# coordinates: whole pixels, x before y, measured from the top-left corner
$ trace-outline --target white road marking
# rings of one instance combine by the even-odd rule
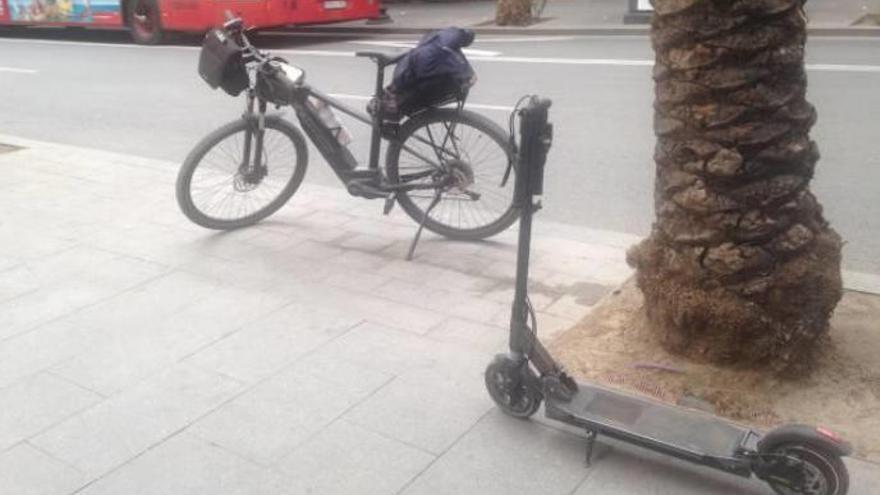
[[[537,42],[560,41],[568,41],[586,38],[587,36],[568,35],[554,36],[543,36],[513,37],[493,37],[481,36],[477,35],[475,39],[475,43],[530,43]]]
[[[834,72],[855,72],[876,73],[880,73],[880,66],[868,65],[838,64],[807,64],[806,67],[808,70]]]
[[[489,57],[478,57],[470,57],[470,60],[477,61],[485,61],[515,63],[538,64],[582,65],[613,66],[643,66],[650,67],[654,65],[654,60],[616,59],[590,59],[568,58],[525,57],[513,57],[509,56]]]
[[[488,35],[477,35],[474,43],[524,43],[558,41],[567,41],[586,38],[617,39],[625,38],[634,39],[646,39],[646,35],[558,35],[514,37],[507,35],[496,36]],[[395,33],[391,34],[377,33],[329,33],[307,32],[264,31],[259,36],[268,36],[297,38],[301,37],[326,38],[366,38],[370,39],[399,38],[404,35]],[[391,42],[412,43],[416,42],[422,36],[414,34],[410,38],[402,39],[394,39],[386,40]]]
[[[474,109],[483,110],[507,112],[513,111],[513,106],[494,105],[471,103],[467,103],[465,107]],[[347,94],[343,93],[330,93],[329,96],[340,99],[346,99],[358,101],[368,101],[373,98],[371,96]]]
[[[292,55],[313,56],[342,57],[355,57],[355,52],[351,51],[340,51],[318,50],[308,50],[286,49],[281,49],[277,50],[266,50],[270,53],[283,53]]]
[[[194,46],[185,46],[163,45],[153,46],[118,43],[92,42],[57,40],[28,39],[0,38],[0,43],[37,44],[73,46],[100,47],[127,49],[160,50],[170,49],[171,50],[200,50],[200,47]]]
[[[16,73],[25,74],[34,74],[38,72],[37,70],[29,69],[18,68],[8,67],[0,67],[0,72]]]
[[[512,57],[501,56],[497,57],[470,57],[470,60],[489,62],[500,62],[546,64],[577,65],[618,66],[636,66],[651,67],[655,64],[653,60],[622,59],[589,59],[555,58]],[[806,70],[828,72],[847,72],[880,73],[880,66],[876,65],[844,64],[806,64]]]
[[[477,56],[470,57],[471,61],[486,62],[536,64],[577,65],[588,66],[613,66],[650,67],[654,64],[653,60],[627,59],[530,57],[494,56]],[[178,50],[200,50],[198,46],[146,46],[140,45],[47,40],[37,40],[9,39],[0,39],[0,43],[20,43],[53,44],[72,46],[93,46],[132,49],[163,50],[167,49]],[[880,73],[880,65],[844,64],[807,64],[806,68],[812,71],[833,72]],[[304,56],[347,57],[353,57],[355,53],[350,51],[281,49],[267,51],[271,53],[281,53]]]

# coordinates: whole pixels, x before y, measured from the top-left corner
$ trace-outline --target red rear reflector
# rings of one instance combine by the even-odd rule
[[[819,434],[836,442],[841,442],[842,438],[836,433],[830,430],[823,427],[817,427],[816,430]]]

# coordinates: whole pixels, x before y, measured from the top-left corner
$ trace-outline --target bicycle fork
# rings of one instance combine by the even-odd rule
[[[239,176],[249,183],[257,182],[265,176],[267,172],[261,158],[264,152],[265,118],[267,103],[263,100],[259,100],[257,112],[254,111],[256,97],[250,89],[247,98],[246,110],[243,117],[248,124],[245,133],[241,162],[239,166]]]

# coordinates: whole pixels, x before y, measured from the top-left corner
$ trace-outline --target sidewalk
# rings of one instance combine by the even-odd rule
[[[593,467],[584,468],[582,435],[541,420],[516,421],[498,412],[484,391],[482,372],[494,353],[504,351],[514,266],[514,232],[482,244],[448,242],[427,233],[413,263],[402,260],[415,227],[400,211],[383,218],[380,203],[353,199],[340,190],[305,184],[287,207],[257,227],[218,235],[190,224],[178,211],[172,194],[177,164],[1,136],[0,141],[23,149],[0,147],[0,164],[6,175],[0,186],[0,432],[0,494],[63,495],[462,494],[743,495],[769,493],[762,484],[701,469],[600,438]],[[635,239],[583,230],[573,237],[567,229],[537,222],[532,294],[544,337],[573,324],[600,297],[629,276],[622,252]],[[880,485],[880,467],[847,458],[853,479],[851,495],[869,495]]]
[[[648,32],[647,24],[633,25],[624,23],[624,16],[627,12],[627,0],[548,0],[541,19],[532,25],[525,27],[494,25],[496,0],[480,0],[449,2],[437,1],[427,2],[415,0],[410,2],[388,2],[386,7],[392,23],[377,24],[366,21],[356,21],[320,26],[310,26],[295,28],[300,32],[343,32],[387,34],[411,34],[453,25],[471,28],[481,34],[534,34],[538,35],[643,34]],[[811,34],[838,35],[880,35],[880,27],[864,26],[853,26],[867,11],[867,6],[872,0],[809,0],[806,5]]]

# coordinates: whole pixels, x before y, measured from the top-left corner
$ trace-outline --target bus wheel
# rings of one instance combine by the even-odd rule
[[[161,25],[159,8],[156,0],[130,0],[126,5],[126,22],[130,29],[134,41],[139,44],[152,45],[160,44],[163,38],[163,33]]]

